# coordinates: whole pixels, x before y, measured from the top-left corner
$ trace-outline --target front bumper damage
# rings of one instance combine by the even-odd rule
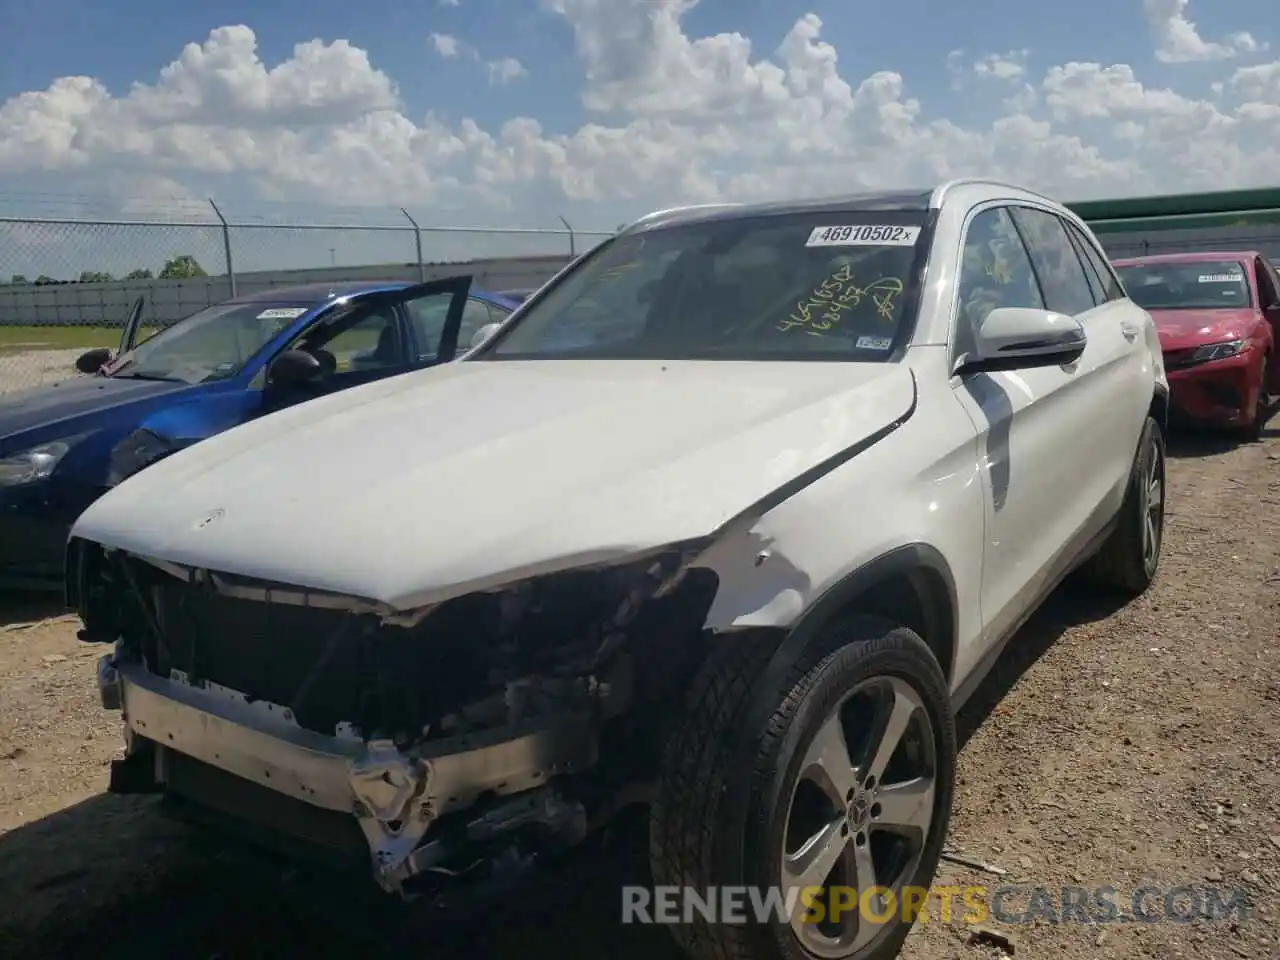
[[[1172,415],[1181,423],[1226,426],[1243,425],[1251,419],[1256,405],[1258,391],[1262,389],[1261,363],[1255,350],[1248,347],[1233,356],[1191,365],[1185,357],[1195,351],[1188,350],[1166,355],[1165,364],[1171,393]]]
[[[650,720],[682,689],[706,651],[703,625],[719,581],[713,573],[689,570],[701,544],[679,545],[643,554],[627,563],[566,570],[459,597],[404,614],[375,607],[372,601],[192,568],[72,541],[68,597],[84,621],[81,641],[115,645],[98,667],[103,707],[122,711],[127,753],[111,767],[111,792],[159,793],[176,802],[163,809],[192,814],[296,859],[321,859],[343,868],[369,869],[383,891],[440,903],[482,900],[515,876],[582,843],[652,776],[657,748]]]
[[[263,701],[251,701],[241,693],[209,682],[194,686],[176,669],[167,680],[148,671],[143,663],[117,652],[99,660],[98,681],[103,707],[122,712],[129,755],[120,764],[140,757],[144,749],[154,753],[153,782],[163,790],[174,753],[315,808],[355,818],[367,844],[376,881],[387,892],[404,892],[405,881],[428,872],[450,873],[442,865],[469,844],[495,838],[523,825],[551,827],[574,843],[586,832],[585,809],[544,786],[553,777],[591,768],[598,758],[596,727],[587,716],[561,715],[537,718],[515,725],[431,741],[403,751],[387,740],[362,741],[354,732],[339,729],[334,737],[300,727],[288,708]],[[474,807],[477,814],[459,829],[433,830],[444,816]]]

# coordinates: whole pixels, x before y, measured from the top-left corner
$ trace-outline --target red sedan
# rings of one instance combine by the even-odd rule
[[[1235,428],[1247,439],[1256,440],[1280,402],[1280,276],[1267,258],[1258,252],[1207,252],[1159,255],[1113,261],[1128,296],[1152,314],[1159,332],[1172,399],[1172,414],[1185,421]]]

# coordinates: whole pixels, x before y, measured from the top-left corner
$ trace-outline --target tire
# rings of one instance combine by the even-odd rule
[[[1118,525],[1085,569],[1089,581],[1096,586],[1122,592],[1132,598],[1141,595],[1149,587],[1157,572],[1163,543],[1166,491],[1165,479],[1166,473],[1165,441],[1161,427],[1154,418],[1148,417],[1140,440],[1131,475],[1130,484],[1122,505]],[[1151,526],[1146,525],[1150,516]]]
[[[1255,443],[1261,440],[1267,423],[1274,411],[1267,389],[1271,362],[1270,354],[1266,353],[1262,358],[1259,388],[1252,420],[1246,425],[1240,428],[1239,435],[1242,441],[1248,443]]]
[[[689,887],[705,898],[714,887],[746,885],[767,892],[782,885],[786,853],[825,824],[828,839],[839,837],[845,852],[884,852],[897,835],[885,829],[894,798],[907,800],[899,779],[920,772],[914,787],[933,786],[899,807],[905,821],[922,814],[901,844],[905,854],[894,872],[884,868],[884,885],[928,888],[935,875],[951,812],[957,745],[955,725],[946,679],[930,649],[914,632],[878,617],[852,616],[820,633],[778,682],[761,675],[775,646],[763,638],[726,638],[713,651],[692,688],[677,729],[665,744],[657,799],[651,811],[651,869],[655,885]],[[898,908],[887,922],[864,927],[872,941],[815,953],[786,920],[739,923],[713,923],[692,912],[690,922],[669,927],[686,953],[695,960],[813,960],[814,956],[882,960],[896,956],[913,923]],[[830,723],[845,702],[845,727],[852,752],[880,727],[873,710],[856,719],[856,708],[888,703],[875,697],[889,691],[913,707],[906,749],[893,754],[883,783],[866,792],[855,786],[855,800],[840,807],[833,803],[832,780],[844,787],[856,780],[852,758],[845,765],[809,766],[816,738],[835,729]],[[857,910],[851,908],[844,927],[861,928]],[[768,714],[763,724],[749,720],[762,707]],[[827,877],[855,887],[855,881],[832,873]],[[823,779],[822,770],[837,770],[837,776]],[[823,929],[808,923],[809,934]]]

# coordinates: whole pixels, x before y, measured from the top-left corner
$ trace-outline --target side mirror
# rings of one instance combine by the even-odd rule
[[[1051,311],[1029,308],[1000,307],[992,310],[983,321],[977,335],[975,355],[964,365],[963,372],[973,372],[1058,365],[1074,362],[1083,354],[1087,341],[1083,326],[1072,317]]]
[[[474,349],[480,346],[490,338],[497,330],[501,325],[497,323],[489,323],[476,330],[471,339],[469,348]]]
[[[322,376],[323,368],[318,358],[305,350],[287,350],[280,354],[269,366],[269,378],[272,383],[283,386],[301,386],[313,383]]]
[[[112,359],[111,349],[104,347],[92,349],[80,355],[75,362],[75,366],[78,371],[85,374],[95,374]]]

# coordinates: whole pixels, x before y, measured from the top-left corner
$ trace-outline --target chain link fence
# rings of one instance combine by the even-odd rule
[[[234,296],[310,281],[381,279],[420,281],[462,273],[473,274],[475,286],[494,290],[537,287],[571,258],[611,235],[605,231],[578,231],[563,220],[554,228],[464,228],[427,226],[406,209],[390,211],[368,223],[281,223],[230,218],[211,200],[207,221],[105,220],[0,217],[0,394],[8,394],[75,375],[74,360],[88,348],[117,346],[130,306],[138,296],[144,297],[143,335]]]
[[[360,212],[361,222],[299,223],[270,222],[264,217],[228,215],[212,200],[204,212],[184,211],[185,220],[0,217],[0,395],[75,375],[74,360],[88,348],[117,346],[121,327],[135,297],[144,296],[143,334],[234,296],[307,281],[378,279],[425,280],[463,272],[473,274],[477,286],[493,289],[536,287],[572,257],[611,235],[606,231],[577,231],[566,220],[547,228],[466,228],[430,226],[407,208]],[[1126,228],[1112,231],[1102,221],[1095,226],[1107,253],[1114,258],[1196,250],[1257,250],[1280,260],[1280,224],[1162,230]]]

